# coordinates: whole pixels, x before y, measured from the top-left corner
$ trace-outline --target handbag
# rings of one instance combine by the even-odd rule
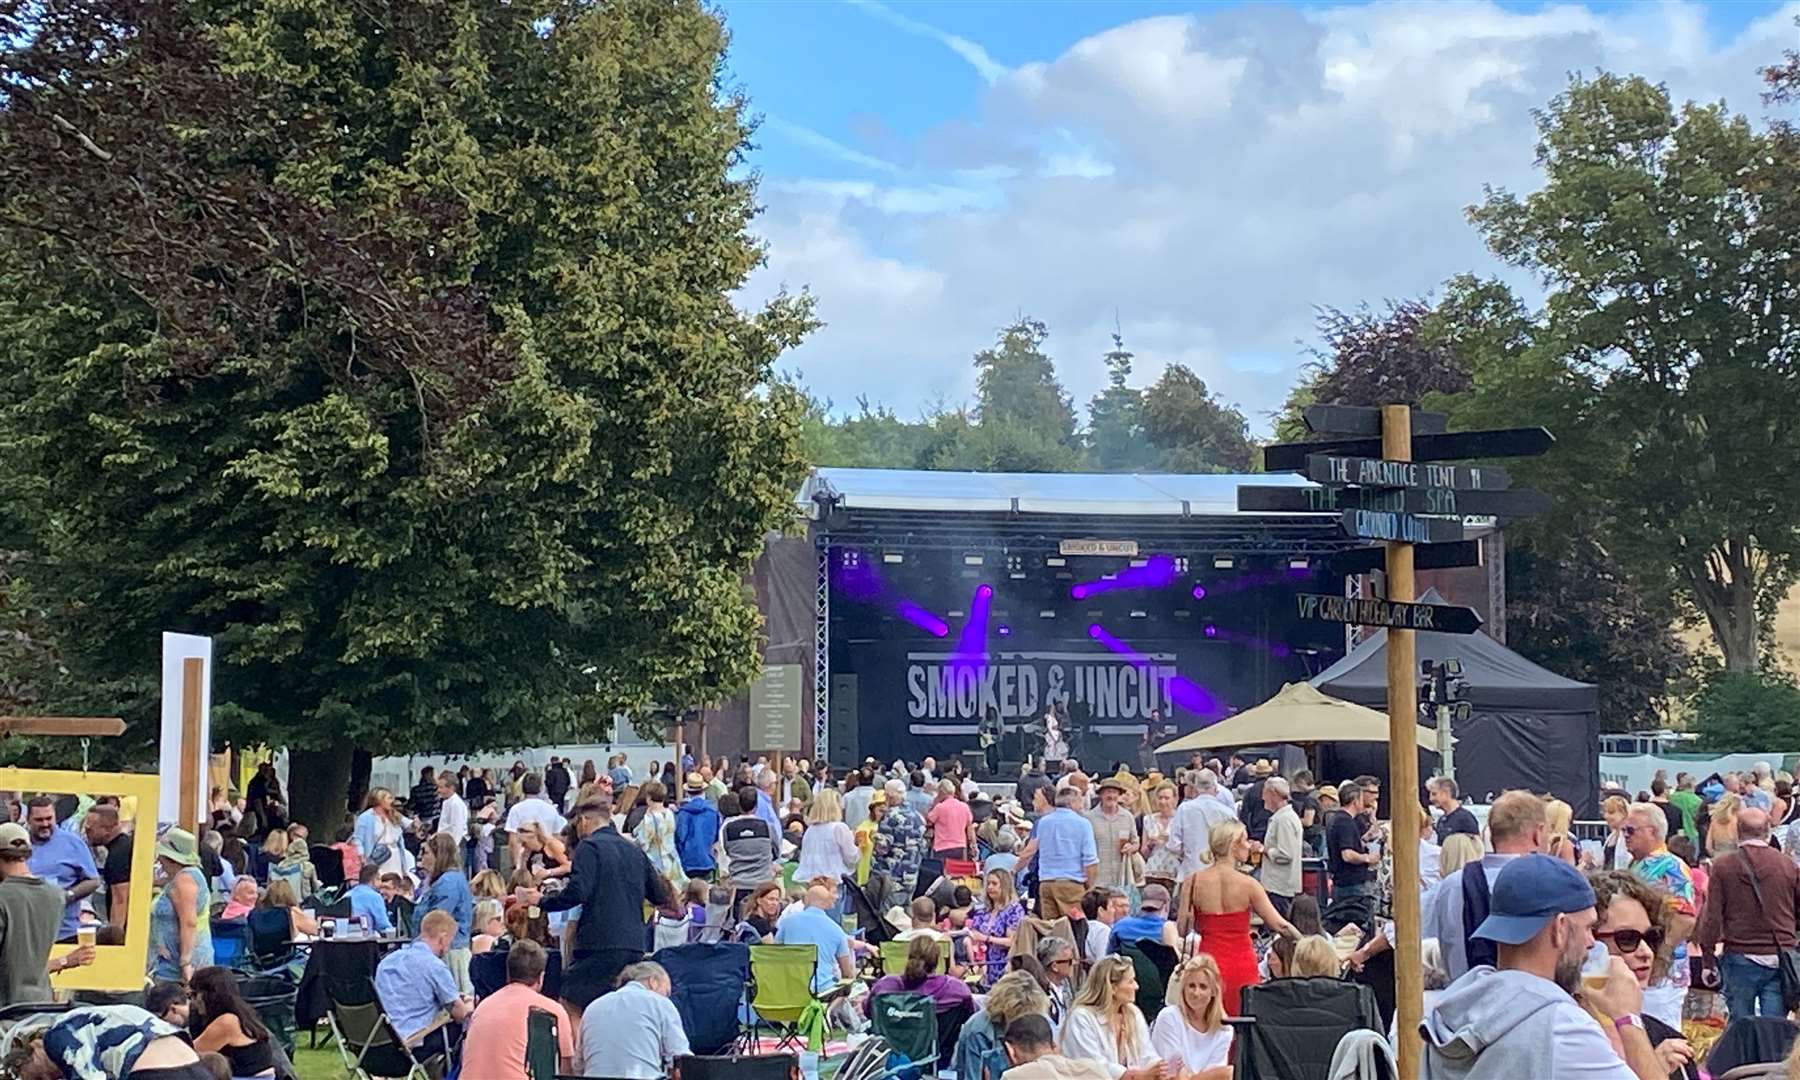
[[[1780,948],[1777,939],[1771,929],[1771,944],[1776,946],[1775,952],[1783,1007],[1790,1012],[1800,1006],[1800,950]],[[1740,849],[1739,855],[1744,863],[1759,909],[1766,910],[1753,862],[1747,850]]]

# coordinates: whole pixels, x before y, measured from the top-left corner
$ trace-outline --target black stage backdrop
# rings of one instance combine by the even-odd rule
[[[1164,730],[1151,736],[1156,743],[1202,726],[1207,720],[1263,702],[1285,682],[1308,677],[1301,660],[1275,658],[1265,647],[1198,638],[1131,641],[1136,656],[1127,657],[1087,640],[1060,640],[994,648],[985,664],[954,663],[952,646],[935,642],[855,641],[842,644],[833,676],[855,676],[857,756],[915,761],[927,754],[943,759],[977,747],[977,722],[990,706],[998,710],[1010,733],[1002,754],[1010,762],[1021,757],[1011,725],[1039,721],[1052,701],[1066,703],[1074,724],[1088,734],[1074,749],[1089,767],[1123,759],[1136,765],[1138,745],[1152,711],[1159,710]],[[1219,703],[1218,716],[1203,716],[1171,702],[1169,683],[1177,676],[1193,682]],[[851,734],[833,727],[834,746]],[[1029,749],[1041,752],[1035,735]]]

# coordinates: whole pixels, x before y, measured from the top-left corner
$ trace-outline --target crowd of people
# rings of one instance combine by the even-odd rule
[[[923,994],[957,1034],[945,1057],[963,1075],[1226,1078],[1245,989],[1272,978],[1339,978],[1369,983],[1392,1021],[1392,837],[1372,775],[1325,784],[1267,761],[1193,759],[1179,769],[1084,771],[1077,761],[1028,762],[1014,782],[980,784],[957,762],[870,762],[846,771],[794,758],[652,762],[641,775],[619,754],[601,766],[553,760],[541,775],[518,763],[506,773],[425,769],[403,797],[381,788],[323,844],[288,819],[273,768],[262,768],[240,799],[219,791],[202,836],[168,828],[155,841],[158,882],[149,912],[129,910],[134,811],[115,800],[0,799],[0,1005],[48,1000],[54,971],[89,962],[136,917],[150,922],[143,1014],[75,1014],[57,1026],[132,1028],[132,1076],[281,1076],[287,1062],[211,947],[214,923],[274,912],[297,942],[320,934],[319,898],[330,893],[361,931],[399,939],[374,974],[378,1001],[414,1057],[459,1062],[465,1076],[521,1079],[530,1011],[561,1011],[559,1055],[566,1073],[657,1078],[687,1046],[668,971],[647,957],[660,947],[704,940],[805,945],[815,950],[813,991],[843,1000],[832,1020],[861,1031],[887,993]],[[1448,778],[1427,781],[1418,843],[1426,977],[1425,1056],[1427,1076],[1699,1076],[1683,1023],[1707,1015],[1785,1017],[1791,1004],[1784,968],[1800,910],[1800,850],[1789,778],[1753,774],[1657,781],[1640,798],[1604,797],[1605,836],[1577,837],[1567,804],[1531,792],[1504,792],[1476,816]],[[21,1048],[20,1075],[51,1076],[83,1046],[51,1033]],[[1173,959],[1157,1016],[1140,1012],[1137,955],[1162,949]],[[505,980],[476,1000],[471,963],[490,952]],[[900,941],[906,960],[883,965],[869,939]],[[78,946],[51,961],[55,941]]]

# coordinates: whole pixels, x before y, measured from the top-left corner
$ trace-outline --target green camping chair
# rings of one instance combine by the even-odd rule
[[[883,941],[878,947],[884,974],[897,975],[904,973],[910,941],[890,941]],[[951,956],[953,948],[949,942],[940,942],[940,961],[938,973],[945,974],[949,972]]]
[[[525,1061],[527,1073],[532,1080],[557,1080],[559,1060],[559,1015],[544,1009],[534,1008],[528,1013],[527,1043]]]
[[[749,1018],[746,1028],[747,1045],[752,1053],[757,1050],[759,1033],[766,1028],[779,1039],[777,1048],[801,1046],[806,1036],[800,1023],[810,1010],[815,1010],[817,1003],[811,989],[818,953],[815,945],[758,944],[749,947],[750,963]]]
[[[938,1018],[933,1000],[926,995],[908,992],[883,993],[870,1000],[870,1015],[873,1033],[885,1039],[895,1053],[902,1055],[917,1067],[918,1073],[906,1072],[899,1075],[937,1074],[938,1060]]]

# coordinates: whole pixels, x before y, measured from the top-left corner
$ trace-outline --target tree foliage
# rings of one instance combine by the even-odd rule
[[[1606,75],[1573,81],[1539,118],[1538,159],[1546,184],[1528,197],[1493,190],[1470,214],[1497,255],[1537,272],[1550,288],[1545,332],[1594,394],[1579,406],[1605,445],[1605,458],[1583,460],[1598,473],[1591,486],[1612,519],[1608,543],[1629,573],[1653,576],[1672,567],[1685,597],[1705,619],[1729,669],[1755,672],[1773,605],[1795,579],[1800,549],[1800,452],[1800,282],[1792,273],[1797,235],[1773,210],[1794,200],[1800,174],[1771,138],[1720,105],[1673,108],[1665,90],[1642,79]]]
[[[1800,689],[1789,674],[1781,672],[1736,672],[1716,669],[1708,675],[1690,702],[1690,724],[1701,736],[1704,747],[1720,752],[1783,751],[1800,744]]]
[[[1170,365],[1143,396],[1143,423],[1146,439],[1161,451],[1160,471],[1206,473],[1249,472],[1253,467],[1254,447],[1249,438],[1247,421],[1239,410],[1218,400],[1199,377],[1184,365]]]
[[[1125,346],[1121,334],[1115,333],[1112,338],[1113,346],[1103,357],[1108,377],[1108,385],[1090,401],[1087,447],[1090,467],[1099,472],[1134,472],[1154,465],[1158,456],[1156,448],[1147,439],[1143,421],[1144,391],[1129,384],[1134,356]]]
[[[721,88],[722,26],[696,1],[327,4],[318,0],[190,5],[91,0],[49,5],[0,0],[0,482],[32,555],[21,575],[56,622],[66,696],[121,691],[157,668],[158,630],[208,632],[217,643],[216,712],[221,736],[270,737],[295,750],[297,809],[321,824],[335,819],[353,745],[387,752],[514,745],[607,727],[615,710],[720,698],[756,674],[758,618],[740,580],[765,531],[784,522],[799,468],[800,397],[769,379],[773,359],[811,326],[803,297],[740,314],[729,298],[761,256],[746,232],[755,192],[738,167],[749,134],[742,103]]]

